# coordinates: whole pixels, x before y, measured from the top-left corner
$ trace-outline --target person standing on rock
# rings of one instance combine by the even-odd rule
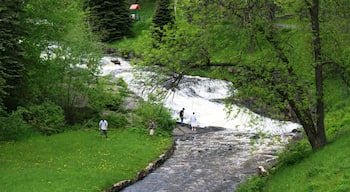
[[[149,133],[152,140],[154,136],[154,132],[156,125],[155,127],[155,123],[153,119],[150,119],[149,124]]]
[[[107,134],[108,124],[107,120],[103,119],[101,119],[99,123],[99,127],[101,132],[101,136],[103,136],[104,134],[105,138],[107,138]]]
[[[194,111],[190,119],[190,123],[192,131],[196,131],[197,121],[195,114],[195,113]]]
[[[180,112],[179,114],[180,118],[181,125],[183,126],[185,124],[183,123],[184,117],[184,112],[185,108],[183,108]]]

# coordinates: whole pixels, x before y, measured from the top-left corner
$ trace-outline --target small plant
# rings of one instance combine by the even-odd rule
[[[280,164],[291,165],[298,163],[310,154],[311,149],[307,141],[303,140],[298,142],[292,143],[286,146],[285,150],[279,155],[280,163]]]
[[[236,191],[239,192],[262,192],[265,186],[266,181],[266,177],[262,178],[254,175],[255,176],[250,177],[245,183],[239,185]]]

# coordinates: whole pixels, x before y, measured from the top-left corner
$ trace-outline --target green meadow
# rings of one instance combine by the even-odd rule
[[[108,188],[117,181],[133,178],[137,172],[146,167],[150,162],[154,160],[172,144],[172,138],[157,136],[152,140],[149,137],[147,130],[129,128],[131,129],[110,129],[108,132],[109,135],[107,139],[100,136],[99,131],[90,129],[77,131],[70,131],[46,137],[44,136],[37,136],[29,139],[13,143],[11,142],[0,145],[0,179],[1,191],[52,191],[100,191]]]

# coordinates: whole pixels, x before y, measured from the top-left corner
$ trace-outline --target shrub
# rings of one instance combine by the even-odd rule
[[[120,105],[125,97],[128,93],[127,86],[124,80],[120,78],[115,82],[115,80],[109,80],[107,76],[106,78],[103,78],[99,79],[100,83],[93,89],[97,91],[94,91],[90,92],[89,95],[89,107],[90,107],[95,111],[99,112],[104,110],[107,108],[110,110],[116,111],[120,109]]]
[[[286,165],[292,165],[299,162],[309,155],[310,151],[311,153],[311,148],[309,144],[306,140],[301,140],[301,141],[293,143],[290,144],[286,146],[285,150],[279,155],[279,164],[281,165],[285,164]]]
[[[153,103],[147,102],[142,102],[139,106],[135,113],[136,113],[137,117],[133,119],[133,123],[134,127],[148,127],[149,118],[150,119],[154,119],[156,123],[157,128],[159,131],[162,130],[168,133],[170,133],[174,127],[176,121],[172,119],[170,111],[166,108],[164,106]],[[166,133],[162,132],[158,132],[164,134]]]
[[[33,133],[33,131],[29,125],[23,120],[23,116],[22,115],[24,110],[23,108],[19,108],[19,109],[15,111],[8,116],[1,116],[0,119],[0,141],[9,141],[14,140],[14,141]]]
[[[111,112],[107,114],[102,116],[102,117],[100,118],[105,119],[108,121],[108,127],[111,128],[124,128],[128,123],[128,121],[125,115],[120,113],[112,112]],[[96,126],[98,126],[98,122],[96,122]]]
[[[30,125],[36,129],[41,133],[45,135],[50,135],[56,133],[62,132],[64,129],[65,122],[64,117],[64,113],[63,109],[52,102],[48,101],[45,102],[39,105],[33,105],[29,106],[26,116],[27,120]]]
[[[263,191],[266,182],[266,178],[262,178],[254,175],[247,180],[248,181],[239,185],[236,191],[239,192],[259,192]]]

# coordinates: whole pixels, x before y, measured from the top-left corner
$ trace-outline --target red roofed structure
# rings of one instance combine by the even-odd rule
[[[140,8],[139,4],[131,4],[129,9],[132,10],[140,10]]]
[[[131,4],[129,8],[130,10],[130,15],[133,20],[139,20],[139,15],[138,11],[140,10],[140,5],[138,4]]]

